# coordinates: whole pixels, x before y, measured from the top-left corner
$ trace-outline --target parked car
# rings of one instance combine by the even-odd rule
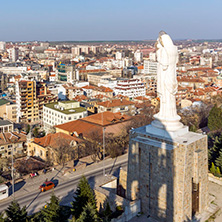
[[[44,182],[39,188],[41,192],[44,192],[55,187],[55,184],[51,181],[46,181],[48,182]]]

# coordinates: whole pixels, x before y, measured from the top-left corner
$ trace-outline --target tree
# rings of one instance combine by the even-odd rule
[[[2,214],[0,211],[0,222],[4,222],[3,212]]]
[[[76,221],[77,222],[100,222],[102,221],[99,217],[97,212],[93,205],[90,203],[86,203],[88,204],[84,207],[82,212],[80,216]]]
[[[219,156],[218,157],[215,161],[217,168],[220,169],[218,168],[222,169],[222,147],[219,152]]]
[[[217,107],[216,104],[211,110],[209,114],[208,121],[208,126],[211,131],[219,130],[222,129],[222,109]]]
[[[64,166],[65,163],[70,160],[74,158],[75,156],[75,152],[74,145],[72,145],[72,142],[63,138],[64,139],[58,138],[56,140],[56,147],[53,148],[53,152],[56,158],[53,160],[59,164],[62,164]]]
[[[39,130],[36,126],[33,131],[33,133],[34,137],[38,137],[39,134]]]
[[[208,152],[209,152],[209,156],[208,154],[209,160],[209,164],[210,166],[212,162],[216,163],[214,162],[219,158],[220,154],[221,151],[222,153],[222,133],[220,136],[216,136],[212,147],[210,148]],[[218,163],[219,165],[219,162]]]
[[[86,149],[85,150],[85,155],[91,155],[93,161],[95,162],[97,158],[98,157],[101,161],[102,157],[102,134],[97,130],[91,130],[87,135],[87,139],[84,140],[84,144]]]
[[[26,133],[28,134],[30,131],[30,125],[28,123],[26,126]]]
[[[96,210],[96,202],[95,197],[93,191],[90,186],[86,178],[83,176],[80,180],[80,181],[77,188],[75,192],[74,200],[72,203],[72,205],[71,212],[75,219],[78,219],[83,211],[84,207],[88,204],[86,203],[90,203],[92,207]]]
[[[110,205],[108,201],[108,200],[104,203],[105,207],[104,205],[104,211],[102,213],[104,222],[105,221],[111,221],[111,216],[113,212],[112,211],[110,207]]]
[[[190,130],[195,132],[196,131],[200,128],[207,126],[207,122],[209,114],[209,109],[210,111],[211,106],[204,104],[196,106],[191,106],[191,107],[179,110],[178,113],[181,117],[181,121],[184,125],[188,126]]]
[[[214,175],[216,171],[214,163],[212,161],[212,165],[210,169],[210,172]]]
[[[27,215],[26,206],[24,206],[21,210],[20,206],[17,201],[13,200],[6,210],[5,211],[7,217],[6,217],[5,221],[8,222],[26,222]]]
[[[45,222],[58,222],[63,221],[63,216],[61,208],[59,205],[59,198],[52,194],[50,200],[50,202],[42,209],[41,213],[43,217]]]

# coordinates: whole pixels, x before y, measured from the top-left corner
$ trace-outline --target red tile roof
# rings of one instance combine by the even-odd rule
[[[48,146],[53,148],[57,147],[58,139],[61,140],[63,140],[67,142],[68,143],[69,143],[74,140],[74,141],[79,142],[83,141],[82,140],[78,138],[72,136],[59,132],[60,133],[51,134],[51,133],[45,136],[40,138],[36,138],[34,139],[34,143],[35,143],[43,147],[48,147]]]
[[[96,114],[77,120],[55,126],[56,128],[64,130],[70,133],[76,132],[78,135],[83,134],[84,138],[85,137],[89,136],[92,131],[97,131],[101,136],[104,125],[106,128],[106,133],[111,133],[116,134],[120,133],[123,128],[131,119],[131,117],[127,115],[119,113],[105,112]]]
[[[103,106],[108,108],[111,107],[125,106],[128,105],[134,105],[134,102],[123,99],[114,99],[116,100],[107,101],[98,103],[98,105]]]

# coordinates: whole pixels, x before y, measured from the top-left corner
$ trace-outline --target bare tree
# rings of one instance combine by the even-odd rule
[[[87,137],[88,138],[84,140],[85,148],[85,155],[91,155],[93,161],[95,162],[97,158],[102,159],[102,133],[96,130],[92,130],[88,133]]]
[[[76,147],[73,141],[68,140],[59,138],[56,138],[56,146],[52,148],[52,147],[50,148],[51,152],[49,152],[53,155],[50,155],[50,159],[51,157],[55,163],[56,161],[58,164],[62,164],[64,166],[65,163],[70,160],[75,158],[76,154],[75,147],[76,149]]]

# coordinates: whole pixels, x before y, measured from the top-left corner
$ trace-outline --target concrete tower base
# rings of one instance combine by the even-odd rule
[[[203,212],[208,206],[208,165],[207,142],[207,136],[191,132],[185,127],[177,131],[171,132],[150,125],[136,129],[131,132],[128,164],[127,187],[127,198],[131,200],[141,199],[141,211],[148,216],[149,215],[159,221],[175,222],[190,221],[193,216]]]

